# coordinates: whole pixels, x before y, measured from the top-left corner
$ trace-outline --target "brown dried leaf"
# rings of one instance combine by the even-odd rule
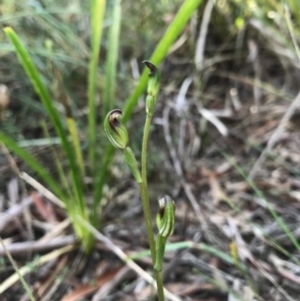
[[[35,192],[31,194],[31,196],[33,200],[33,202],[37,210],[43,218],[44,220],[49,222],[52,223],[56,221],[57,220],[52,206],[49,202],[44,202],[40,196],[36,193]]]

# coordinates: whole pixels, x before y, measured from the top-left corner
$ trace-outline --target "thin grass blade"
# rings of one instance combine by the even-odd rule
[[[67,121],[68,129],[70,133],[72,140],[73,145],[75,152],[76,158],[81,174],[81,175],[84,179],[85,174],[83,158],[81,149],[80,144],[77,128],[76,123],[73,117],[67,117]]]
[[[70,187],[69,187],[67,179],[63,170],[63,167],[60,159],[59,158],[58,154],[53,145],[54,144],[49,144],[50,149],[52,154],[53,154],[55,166],[59,176],[59,180],[61,184],[61,185],[67,192],[70,197],[71,195]],[[42,122],[41,124],[43,131],[45,137],[51,141],[54,138],[51,138],[47,127],[46,122]]]
[[[99,55],[100,47],[102,32],[102,25],[104,16],[106,1],[104,0],[91,0],[91,50],[89,66],[88,83],[88,106],[89,110],[88,119],[88,131],[89,153],[89,161],[92,174],[94,174],[95,165],[96,131],[96,110],[95,97],[97,74],[97,68],[99,60]]]
[[[66,118],[67,124],[68,129],[71,136],[71,139],[75,153],[76,160],[81,173],[82,178],[86,177],[85,176],[83,157],[81,148],[80,143],[76,122],[73,116],[72,110],[69,97],[65,91],[62,80],[60,72],[52,66],[54,70],[54,74],[57,81],[59,93],[59,98],[65,109]]]
[[[63,201],[66,202],[64,195],[57,182],[52,178],[47,170],[31,155],[24,149],[18,146],[18,144],[12,139],[6,135],[2,132],[0,132],[0,141],[5,144],[7,148],[8,148],[24,161],[28,166],[38,174],[41,178],[49,187],[54,194]]]
[[[121,19],[121,0],[115,0],[113,8],[111,24],[109,35],[108,54],[105,71],[106,76],[106,80],[104,88],[103,107],[103,119],[106,115],[106,114],[114,108],[115,99],[116,77],[119,43],[119,38]]]
[[[57,111],[53,104],[49,93],[42,80],[40,75],[31,58],[27,50],[17,35],[12,28],[8,27],[4,29],[7,36],[11,42],[14,46],[17,55],[19,60],[27,74],[36,92],[39,96],[50,118],[58,136],[61,140],[62,147],[65,153],[69,163],[71,174],[72,183],[72,187],[75,198],[76,205],[80,207],[82,213],[86,212],[86,207],[83,201],[82,185],[74,152],[69,141],[68,142],[68,137],[61,120],[61,117]]]
[[[259,198],[262,199],[266,206],[266,207],[274,218],[277,223],[297,249],[300,253],[300,245],[297,239],[296,238],[282,219],[277,213],[271,204],[268,202],[263,193],[256,185],[253,181],[253,180],[248,177],[242,168],[231,159],[229,155],[223,152],[221,152],[222,154],[231,164],[241,175],[247,182],[249,185],[254,191]]]

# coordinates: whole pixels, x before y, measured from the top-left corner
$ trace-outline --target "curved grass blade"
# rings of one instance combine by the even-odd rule
[[[17,35],[12,28],[8,27],[4,29],[7,36],[15,48],[15,50],[19,60],[27,74],[36,92],[39,96],[51,120],[56,132],[58,136],[61,140],[62,147],[68,160],[71,175],[72,187],[74,198],[74,206],[78,207],[78,209],[81,213],[83,218],[87,219],[87,209],[83,199],[82,184],[80,177],[80,174],[73,148],[68,140],[67,134],[64,128],[59,114],[53,104],[49,93],[42,80],[40,75],[31,58],[27,50]]]
[[[57,134],[61,140],[63,148],[67,156],[71,169],[74,186],[78,198],[82,198],[81,184],[78,175],[77,169],[77,165],[75,159],[74,153],[68,140],[59,115],[53,104],[50,96],[40,76],[40,75],[26,49],[17,35],[12,28],[8,27],[4,29],[6,34],[15,48],[16,53],[32,84],[35,90],[40,97],[43,104],[50,118],[55,129]]]

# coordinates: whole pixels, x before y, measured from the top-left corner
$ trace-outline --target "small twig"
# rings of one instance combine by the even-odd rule
[[[208,228],[205,217],[201,211],[200,207],[190,187],[186,181],[185,182],[183,171],[175,149],[173,145],[170,133],[169,126],[169,119],[170,107],[166,106],[163,113],[163,125],[165,138],[173,163],[175,171],[186,194],[196,214],[196,216],[202,228],[204,234],[205,233],[209,233],[206,231]]]
[[[10,254],[15,255],[21,255],[22,253],[31,252],[36,252],[45,251],[50,249],[54,249],[68,245],[70,245],[75,244],[77,240],[75,236],[73,235],[66,235],[68,236],[63,236],[57,237],[52,240],[48,241],[47,243],[44,241],[32,241],[17,243],[10,244],[6,246],[6,248]],[[6,253],[3,247],[0,247],[0,256],[4,256]]]
[[[208,121],[216,127],[216,128],[223,137],[225,137],[227,136],[229,131],[222,121],[214,114],[211,111],[204,108],[198,105],[198,110],[202,117]]]
[[[49,232],[44,235],[39,241],[40,242],[44,241],[45,242],[55,238],[56,237],[64,231],[71,223],[70,219],[68,218],[66,218],[66,219],[58,224],[56,224],[54,228]]]
[[[17,165],[15,160],[10,153],[10,152],[6,146],[2,143],[1,144],[3,153],[4,153],[12,169],[16,174],[18,177],[22,179],[20,170],[19,169]],[[34,233],[32,227],[32,222],[30,213],[28,208],[26,207],[24,207],[23,214],[26,226],[28,232],[28,236],[29,240],[34,240]],[[24,181],[21,181],[22,195],[22,197],[24,197],[28,194],[27,193],[26,187]]]
[[[180,118],[179,134],[178,149],[178,154],[180,158],[182,158],[184,153],[184,143],[186,130],[185,132],[186,122],[187,124],[186,120],[183,115],[186,105],[186,95],[190,86],[193,81],[193,77],[190,76],[185,79],[181,86],[177,97],[175,106],[177,113]]]
[[[19,215],[24,212],[24,209],[31,205],[33,201],[31,197],[27,197],[20,202],[22,203],[16,204],[11,207],[6,211],[5,212],[0,214],[0,232],[5,228],[8,223],[12,221]]]
[[[254,74],[255,74],[254,79],[253,90],[255,105],[255,110],[258,111],[260,110],[260,102],[262,94],[261,88],[259,84],[261,81],[261,63],[259,57],[259,51],[258,46],[256,42],[252,40],[249,40],[248,43],[249,53],[248,60],[253,64]]]
[[[94,235],[96,239],[102,242],[113,252],[141,277],[147,281],[148,283],[152,285],[157,289],[157,286],[155,280],[146,272],[142,269],[132,260],[117,246],[108,238],[98,231],[93,227],[85,221],[79,217],[78,216],[79,222],[80,222]],[[166,297],[172,301],[182,301],[182,300],[164,288],[164,293]]]
[[[293,115],[296,109],[297,110],[300,106],[300,93],[299,93],[287,110],[281,120],[278,126],[272,135],[268,142],[266,147],[259,157],[251,170],[249,174],[249,178],[252,179],[254,178],[256,174],[266,157],[268,153],[270,153],[273,148],[280,137],[283,133],[284,131],[284,127],[285,127],[287,123]]]
[[[203,15],[201,26],[201,27],[197,41],[195,53],[195,59],[194,59],[196,67],[198,71],[202,69],[203,68],[204,54],[204,50],[206,39],[208,28],[209,23],[211,16],[212,11],[214,4],[215,0],[209,0],[206,5]]]
[[[25,172],[22,172],[21,174],[21,178],[30,185],[52,202],[56,205],[62,208],[65,208],[65,204],[50,191],[37,181]]]

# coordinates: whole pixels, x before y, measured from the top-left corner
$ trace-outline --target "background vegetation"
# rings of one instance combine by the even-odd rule
[[[300,35],[299,1],[267,1],[207,0],[195,5],[195,12],[177,27],[178,35],[171,47],[156,53],[162,75],[162,85],[150,135],[148,161],[148,179],[153,217],[157,211],[157,199],[165,194],[171,195],[176,204],[175,229],[167,249],[164,277],[167,288],[181,300],[298,300],[300,279],[299,251],[300,197],[299,79],[300,53],[298,46]],[[72,208],[82,208],[81,217],[96,227],[147,271],[150,266],[138,189],[119,152],[113,157],[102,131],[103,118],[111,108],[124,109],[132,149],[139,159],[145,114],[144,91],[148,76],[143,71],[142,61],[151,58],[184,1],[180,0],[107,1],[101,26],[101,7],[95,7],[102,1],[23,1],[3,0],[0,4],[0,21],[2,28],[11,26],[24,44],[49,94],[49,98],[69,142],[79,170],[72,170],[65,147],[61,144],[52,118],[17,58],[14,48],[4,31],[0,31],[0,85],[0,105],[2,153],[0,157],[1,216],[10,213],[15,218],[0,225],[1,236],[37,300],[146,300],[152,293],[141,279],[124,268],[124,264],[102,243],[92,244],[88,229],[72,215]],[[15,273],[2,248],[1,253],[0,293],[5,300],[26,300],[28,294],[19,282],[7,282]],[[41,164],[44,172],[56,181],[56,189],[24,158],[25,151]],[[74,237],[75,231],[91,252],[89,256],[84,256]],[[81,194],[77,201],[71,197],[79,186],[70,178],[70,171],[79,177]],[[18,214],[10,212],[28,199],[32,200]],[[57,230],[63,223],[67,223],[66,207],[73,224]],[[44,246],[30,251],[27,241]],[[49,189],[63,201],[63,205],[45,189]],[[70,129],[69,117],[76,122]],[[74,134],[71,145],[68,132]],[[47,272],[33,266],[46,267]],[[4,104],[9,94],[9,105]],[[103,284],[110,285],[106,292]],[[16,149],[22,150],[16,157]]]

